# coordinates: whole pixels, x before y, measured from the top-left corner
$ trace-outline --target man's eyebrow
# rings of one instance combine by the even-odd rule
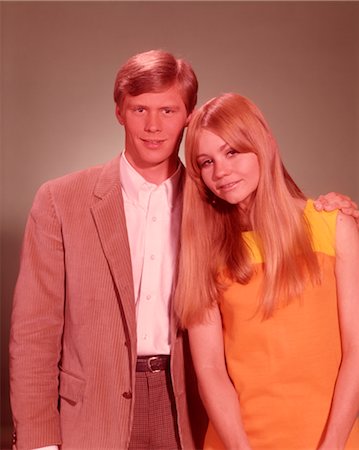
[[[165,105],[161,105],[154,108],[159,109],[173,109],[177,110],[181,108],[178,105],[174,104],[163,104]],[[139,108],[147,109],[151,107],[150,106],[135,102],[129,102],[129,106],[132,108],[136,107]]]
[[[146,106],[140,103],[133,102],[132,104],[131,102],[129,103],[130,107],[133,107],[146,108]]]
[[[162,108],[168,108],[175,109],[179,109],[179,106],[174,104],[169,104],[159,107]]]

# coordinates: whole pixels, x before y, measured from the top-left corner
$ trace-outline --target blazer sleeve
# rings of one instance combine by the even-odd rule
[[[23,244],[20,265],[20,270],[15,290],[11,323],[10,344],[10,389],[11,403],[14,425],[14,449],[29,449],[54,444],[61,444],[61,434],[58,407],[58,389],[59,365],[64,316],[65,280],[64,257],[64,249],[61,230],[61,226],[49,184],[45,184],[38,191],[28,218]]]

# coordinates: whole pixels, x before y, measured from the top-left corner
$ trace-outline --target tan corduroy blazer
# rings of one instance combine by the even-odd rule
[[[129,442],[133,416],[136,349],[135,306],[130,255],[119,175],[119,157],[104,166],[95,167],[45,183],[38,191],[27,222],[19,275],[14,298],[10,343],[10,367],[11,401],[14,423],[14,448],[20,450],[61,443],[63,449],[126,449]],[[197,405],[188,407],[186,391],[191,399],[196,399],[196,388],[189,356],[185,357],[187,365],[183,361],[183,343],[188,343],[183,333],[172,326],[172,348],[171,371],[176,401],[180,434],[183,449],[199,448],[203,427]],[[194,443],[191,427],[198,440]],[[196,423],[190,421],[190,415],[196,418]]]

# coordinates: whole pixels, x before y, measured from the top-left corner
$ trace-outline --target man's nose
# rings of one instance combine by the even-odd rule
[[[145,125],[145,130],[152,133],[157,132],[161,130],[161,120],[159,116],[156,112],[150,112],[147,117],[147,119]]]

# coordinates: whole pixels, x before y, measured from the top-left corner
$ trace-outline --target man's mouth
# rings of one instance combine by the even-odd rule
[[[155,149],[161,146],[165,140],[151,139],[141,139],[145,146],[152,149]]]

